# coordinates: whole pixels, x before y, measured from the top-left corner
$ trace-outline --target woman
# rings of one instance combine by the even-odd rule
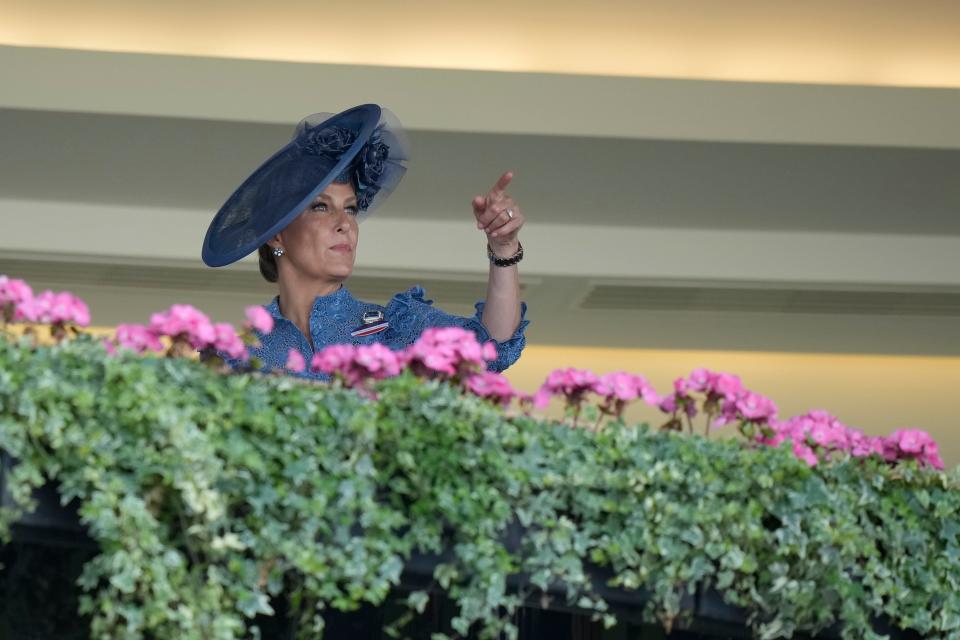
[[[413,343],[427,327],[457,326],[472,330],[481,342],[494,341],[498,357],[487,366],[500,372],[517,360],[524,346],[525,306],[519,301],[519,278],[517,264],[524,256],[517,236],[525,221],[521,209],[505,191],[513,176],[506,172],[486,195],[475,197],[472,204],[477,227],[485,232],[490,266],[486,301],[477,303],[474,317],[453,316],[433,307],[419,286],[398,294],[384,306],[356,300],[344,285],[353,270],[361,220],[379,206],[402,178],[407,158],[405,141],[396,118],[376,105],[362,105],[336,115],[316,114],[299,123],[292,141],[266,161],[233,193],[211,222],[203,244],[203,261],[212,267],[227,265],[258,249],[262,277],[278,285],[279,295],[265,307],[275,320],[274,329],[251,354],[262,360],[267,368],[284,368],[292,348],[308,363],[315,351],[336,343],[368,344],[376,341],[396,350]]]

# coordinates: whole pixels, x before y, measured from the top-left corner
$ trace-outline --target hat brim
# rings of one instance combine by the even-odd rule
[[[202,259],[208,266],[217,267],[231,264],[251,253],[286,227],[312,203],[314,199],[351,165],[377,128],[382,112],[380,106],[375,104],[363,104],[334,115],[315,126],[320,128],[343,125],[357,133],[356,139],[332,166],[314,179],[301,189],[289,194],[285,193],[272,197],[261,197],[263,190],[269,191],[271,177],[294,165],[303,163],[304,155],[295,138],[264,162],[234,191],[211,221],[202,246]],[[256,201],[256,209],[274,209],[250,212],[245,218],[236,214],[246,201]],[[256,229],[251,227],[248,220],[252,214],[267,222]],[[231,216],[238,221],[232,225]]]

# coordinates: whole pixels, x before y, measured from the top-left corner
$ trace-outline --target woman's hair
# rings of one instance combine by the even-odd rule
[[[259,247],[259,269],[262,276],[267,282],[274,283],[278,282],[278,271],[276,259],[272,252],[272,248],[266,243]]]

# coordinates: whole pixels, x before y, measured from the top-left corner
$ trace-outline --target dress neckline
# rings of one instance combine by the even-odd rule
[[[347,287],[342,285],[340,288],[333,292],[324,296],[317,296],[314,301],[313,307],[311,311],[311,316],[324,313],[346,302],[355,300]],[[276,320],[283,320],[290,321],[281,312],[279,304],[279,297],[277,294],[269,304],[264,307],[271,315]]]

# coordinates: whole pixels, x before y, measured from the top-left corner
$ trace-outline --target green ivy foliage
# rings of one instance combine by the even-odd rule
[[[890,468],[876,462],[854,460],[809,468],[784,449],[755,449],[734,440],[710,440],[613,423],[596,432],[522,416],[512,416],[448,383],[424,381],[407,374],[377,384],[375,397],[280,376],[220,375],[191,360],[107,355],[97,342],[83,338],[51,348],[0,340],[0,447],[19,460],[6,480],[18,507],[0,513],[0,534],[9,537],[10,526],[31,504],[32,488],[57,480],[64,501],[79,498],[81,519],[101,549],[83,570],[81,607],[94,637],[224,640],[249,636],[256,615],[271,613],[271,597],[288,594],[302,637],[317,637],[325,612],[384,602],[412,553],[436,553],[441,559],[433,581],[458,607],[453,629],[490,638],[515,635],[509,613],[542,590],[562,586],[561,598],[614,622],[591,577],[606,571],[611,585],[645,592],[648,618],[670,627],[684,617],[681,599],[699,588],[717,590],[726,602],[746,609],[759,638],[777,638],[843,624],[845,638],[877,638],[870,624],[880,617],[934,639],[960,636],[960,476],[921,470],[912,463]],[[407,599],[412,610],[422,610],[431,594],[417,591]],[[508,577],[526,575],[521,590],[508,587]]]

